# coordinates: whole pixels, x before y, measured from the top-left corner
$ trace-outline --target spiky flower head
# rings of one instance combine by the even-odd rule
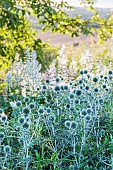
[[[7,154],[11,153],[11,147],[9,145],[5,145],[7,146],[4,146],[4,153]]]

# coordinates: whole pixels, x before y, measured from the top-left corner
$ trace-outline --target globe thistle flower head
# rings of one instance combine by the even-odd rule
[[[55,91],[58,92],[60,91],[60,87],[59,86],[55,86]]]
[[[29,106],[30,109],[34,109],[35,108],[35,104],[34,103],[30,103]]]
[[[74,165],[70,165],[69,168],[69,170],[75,170],[75,169]]]
[[[85,86],[85,89],[88,90],[89,90],[89,86]]]
[[[0,132],[0,141],[2,138],[3,140],[5,136],[4,132]]]
[[[50,110],[52,109],[48,108],[46,109],[47,113],[50,113],[52,111]]]
[[[106,89],[107,85],[106,87],[106,84],[103,84],[102,87],[104,89]]]
[[[104,103],[104,99],[103,98],[99,98],[98,101],[100,104]]]
[[[64,87],[62,86],[60,87],[63,92],[64,88]]]
[[[43,108],[39,108],[38,111],[39,115],[40,114],[44,113],[44,109]]]
[[[23,117],[22,117],[18,118],[19,125],[20,124],[24,124],[25,122],[25,118]]]
[[[84,74],[87,74],[89,72],[86,70],[84,70]]]
[[[71,123],[68,119],[66,122],[65,120],[65,127],[69,129],[70,129],[71,125]]]
[[[25,97],[24,100],[25,103],[29,103],[30,99],[29,97]]]
[[[85,73],[81,70],[80,73],[82,75]]]
[[[104,79],[107,80],[109,78],[106,76],[104,76]]]
[[[5,145],[7,146],[4,146],[4,153],[7,154],[11,153],[11,147],[9,145]]]
[[[69,89],[67,85],[65,85],[64,88],[64,90],[68,90]]]
[[[98,82],[98,78],[97,77],[93,77],[93,82],[96,82],[94,83]]]
[[[103,77],[103,75],[100,75],[101,80]]]
[[[99,89],[98,88],[94,88],[94,92],[97,93],[98,93]]]
[[[28,116],[29,112],[30,114],[30,109],[28,107],[24,107],[26,108],[23,108],[22,113],[26,116]]]
[[[82,78],[81,80],[78,81],[79,84],[82,84],[83,82]]]
[[[70,108],[71,113],[72,112],[74,111],[74,107],[72,105]]]
[[[22,127],[23,127],[24,130],[28,130],[30,128],[30,124],[27,122],[25,122]]]
[[[79,88],[78,90],[75,91],[77,92],[75,92],[77,96],[79,96],[83,93],[82,92]]]
[[[103,128],[99,133],[101,136],[106,134],[104,133],[106,132]]]
[[[4,112],[3,109],[0,109],[0,115]]]
[[[48,89],[47,88],[45,85],[41,88],[44,90]]]
[[[91,114],[92,113],[92,109],[91,108],[87,108],[86,110],[87,114]]]
[[[6,122],[7,120],[7,116],[6,115],[2,115],[1,118],[2,122]]]
[[[57,83],[60,82],[60,78],[56,78],[56,81]]]
[[[88,80],[90,77],[89,73],[87,76]]]
[[[50,82],[50,80],[48,79],[46,79],[46,83],[49,84]]]
[[[69,96],[70,99],[74,99],[74,97],[75,97],[73,93],[72,92]]]
[[[50,115],[48,118],[49,122],[53,123],[54,122],[56,118],[55,115]]]
[[[37,121],[35,119],[33,123],[34,123],[35,126],[37,123]]]
[[[66,107],[69,108],[70,108],[70,104],[67,104]]]
[[[75,103],[78,104],[80,104],[80,100],[79,99],[75,99]]]
[[[112,69],[111,71],[110,69],[108,72],[109,75],[112,75],[113,73]]]
[[[75,121],[71,121],[71,127],[69,127],[73,130],[75,130],[77,127],[77,123]]]
[[[84,109],[80,112],[80,116],[83,117],[87,115],[87,113],[86,109]]]
[[[16,103],[17,108],[18,107],[22,106],[21,100],[20,102],[19,99]]]
[[[86,121],[90,121],[91,120],[91,116],[88,114],[87,113],[85,117]]]

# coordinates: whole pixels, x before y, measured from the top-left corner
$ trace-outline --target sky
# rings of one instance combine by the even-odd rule
[[[97,0],[97,3],[93,6],[97,7],[106,8],[113,8],[113,0]],[[80,6],[79,0],[64,0],[66,1],[71,5],[76,6]],[[61,1],[59,0],[54,0],[57,1]]]

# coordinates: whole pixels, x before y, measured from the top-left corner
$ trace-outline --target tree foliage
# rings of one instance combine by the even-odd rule
[[[92,18],[89,20],[85,20],[81,18],[81,15],[76,16],[72,18],[65,12],[67,9],[71,9],[67,2],[61,1],[60,3],[54,2],[51,0],[23,0],[25,1],[19,0],[0,0],[0,68],[1,66],[2,68],[3,64],[8,64],[8,67],[12,61],[13,61],[15,57],[15,53],[19,53],[22,58],[23,54],[23,53],[27,46],[28,46],[32,49],[38,49],[39,51],[40,46],[38,41],[36,37],[36,33],[32,28],[32,26],[30,22],[27,18],[28,15],[35,15],[38,19],[39,24],[43,24],[43,28],[41,28],[45,31],[51,29],[53,33],[54,32],[60,32],[64,34],[68,34],[73,37],[74,36],[78,36],[82,33],[87,35],[89,34],[93,34],[95,30],[96,31],[101,41],[100,42],[104,41],[107,38],[112,36],[113,32],[112,25],[113,27],[113,16],[111,16],[107,19],[100,17],[98,13],[98,10],[93,7],[94,1],[95,0],[81,0],[81,3],[85,3],[85,5],[88,4],[87,6],[90,11],[94,14]],[[96,28],[92,26],[96,24]]]

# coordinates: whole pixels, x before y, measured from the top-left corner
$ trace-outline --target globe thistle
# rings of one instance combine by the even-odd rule
[[[68,86],[66,84],[64,87],[64,90],[68,90]]]
[[[104,76],[104,79],[107,80],[109,78],[106,76]]]
[[[70,94],[69,98],[71,99],[75,99],[73,98],[75,97],[73,93],[71,94]]]
[[[108,73],[110,75],[112,75],[113,74],[112,70],[109,70]]]
[[[99,133],[101,136],[106,134],[104,133],[106,132],[103,128]]]
[[[75,99],[75,103],[78,104],[80,104],[80,100],[79,99]]]
[[[87,115],[87,113],[85,109],[83,109],[80,113],[81,116],[83,117]]]
[[[99,98],[98,101],[101,105],[104,101],[104,99],[103,98]]]
[[[59,86],[55,86],[55,90],[56,92],[60,91],[60,87]]]
[[[82,84],[83,82],[83,80],[79,80],[79,82],[77,83]]]
[[[38,124],[37,123],[36,119],[35,121],[34,119],[34,125]]]
[[[7,120],[7,116],[6,115],[2,115],[1,118],[2,122],[8,121]]]
[[[100,75],[101,80],[103,77],[103,75]]]
[[[64,87],[62,86],[60,87],[63,92],[64,88]]]
[[[84,74],[87,74],[89,72],[86,70],[84,70]]]
[[[30,125],[28,122],[25,122],[23,125],[23,129],[27,129],[25,130],[29,129]]]
[[[25,103],[29,103],[30,99],[29,97],[25,97],[24,100]]]
[[[87,114],[85,117],[86,121],[90,121],[91,120],[91,116]]]
[[[22,106],[21,100],[20,102],[19,99],[16,103],[17,108],[18,107]]]
[[[98,82],[98,78],[97,77],[93,77],[93,82],[96,82],[94,83]]]
[[[44,91],[45,89],[46,91],[47,87],[45,85],[42,87]]]
[[[50,115],[48,118],[48,119],[50,122],[54,122],[56,118],[55,115]]]
[[[39,115],[40,114],[44,113],[44,109],[43,108],[39,108],[38,111]]]
[[[80,73],[82,75],[85,73],[81,70]]]
[[[102,87],[104,89],[106,89],[106,84],[103,84]]]
[[[66,122],[65,120],[65,127],[70,129],[71,125],[71,123],[68,119]]]
[[[70,107],[70,111],[73,112],[74,111],[74,107]]]
[[[35,104],[34,103],[30,103],[29,106],[30,109],[34,109],[35,108]]]
[[[7,154],[11,153],[11,147],[9,145],[5,145],[7,146],[4,146],[4,153]]]
[[[90,77],[89,73],[87,76],[88,80]]]
[[[74,130],[77,128],[77,123],[75,121],[71,121],[71,129]]]
[[[47,113],[50,113],[52,111],[50,110],[52,109],[48,108],[46,109]]]
[[[69,84],[70,86],[74,84],[72,83],[71,81]]]
[[[49,84],[50,82],[50,80],[48,79],[46,79],[46,83]]]
[[[92,109],[91,108],[87,108],[86,110],[87,114],[91,114],[92,113]]]
[[[18,117],[18,121],[20,124],[24,124],[25,122],[25,118],[24,117],[20,117],[19,119]]]
[[[70,104],[67,104],[66,107],[69,108],[70,108]]]
[[[88,90],[89,90],[89,86],[85,86],[85,89]]]
[[[96,93],[100,90],[98,88],[94,88],[94,92]]]
[[[24,107],[26,108],[23,108],[22,113],[26,116],[28,116],[29,112],[30,114],[30,109],[28,107]]]
[[[56,78],[56,79],[57,84],[60,80],[60,78]]]
[[[70,165],[69,168],[69,170],[75,170],[75,169],[74,165]]]
[[[3,109],[0,109],[0,115],[4,112]]]
[[[77,92],[75,92],[77,96],[79,96],[83,93],[82,92],[79,88],[78,90],[75,91]]]
[[[2,138],[3,140],[5,136],[4,132],[0,132],[0,141]]]

